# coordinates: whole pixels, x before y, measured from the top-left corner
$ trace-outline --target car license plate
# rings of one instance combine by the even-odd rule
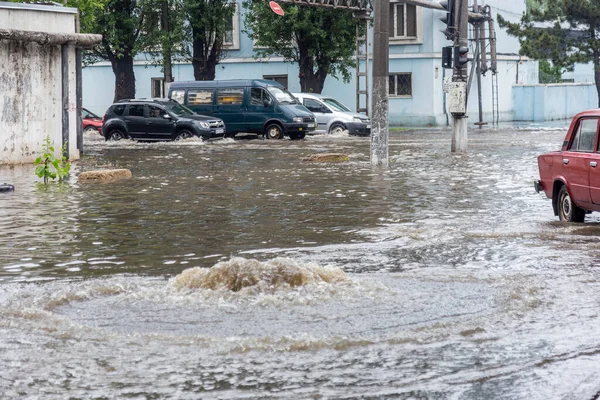
[[[366,129],[370,129],[371,127],[370,123],[369,125],[366,125]]]
[[[218,128],[217,130],[216,128],[216,133],[219,134],[220,134],[224,133],[224,129],[222,128]]]

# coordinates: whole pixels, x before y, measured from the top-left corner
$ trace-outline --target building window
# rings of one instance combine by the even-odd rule
[[[396,73],[389,75],[389,95],[393,97],[412,97],[412,73]]]
[[[288,87],[288,76],[286,75],[263,75],[263,79],[272,80],[281,84],[287,91]]]
[[[417,37],[417,14],[415,5],[400,3],[390,3],[389,24],[389,34],[390,38],[413,38]]]
[[[228,21],[227,28],[225,33],[224,42],[224,47],[227,49],[240,49],[239,42],[240,31],[239,22],[239,12],[237,2],[235,5],[235,10],[230,21]]]
[[[164,84],[163,86],[164,79],[162,78],[151,78],[151,97],[156,98],[164,98]]]

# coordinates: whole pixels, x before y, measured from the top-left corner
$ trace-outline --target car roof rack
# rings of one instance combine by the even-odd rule
[[[154,102],[159,103],[170,102],[174,102],[176,101],[171,99],[165,98],[137,98],[133,99],[122,99],[117,101],[117,103],[139,102]]]

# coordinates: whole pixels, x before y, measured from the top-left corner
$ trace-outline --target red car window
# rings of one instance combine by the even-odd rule
[[[569,150],[573,151],[584,152],[592,152],[595,150],[594,145],[596,140],[598,124],[598,118],[591,118],[589,119],[582,119],[580,122],[570,147]]]

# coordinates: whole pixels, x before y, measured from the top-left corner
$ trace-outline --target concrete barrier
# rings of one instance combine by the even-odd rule
[[[112,169],[110,170],[105,170],[87,171],[80,173],[78,178],[79,182],[102,181],[110,181],[122,179],[127,179],[132,177],[132,172],[128,169]]]

